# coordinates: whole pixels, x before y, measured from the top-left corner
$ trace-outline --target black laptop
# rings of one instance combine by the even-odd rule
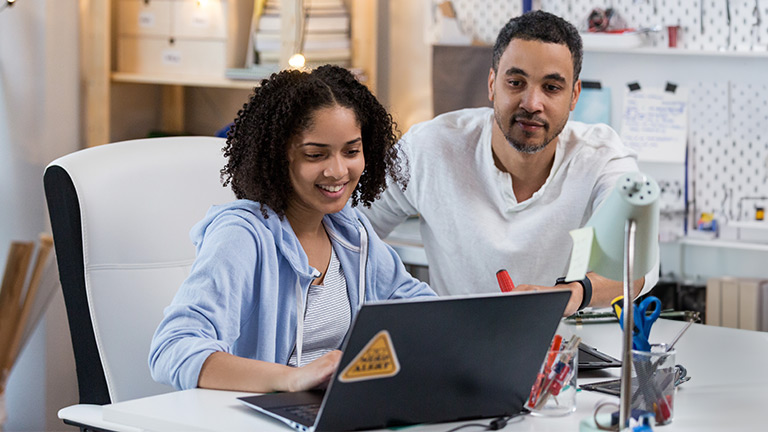
[[[351,430],[386,428],[416,424],[456,421],[520,414],[570,296],[568,290],[550,290],[537,292],[434,298],[427,300],[392,301],[366,304],[360,309],[345,340],[341,362],[326,391],[288,392],[238,398],[245,404],[284,422],[300,431]]]
[[[581,342],[579,345],[578,364],[578,371],[598,370],[599,369],[621,367],[621,361],[605,353],[590,345]]]

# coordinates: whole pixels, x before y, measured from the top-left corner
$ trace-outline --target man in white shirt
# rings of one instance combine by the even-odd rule
[[[567,288],[573,292],[565,313],[569,315],[587,306],[603,307],[622,292],[622,284],[590,272],[584,280],[565,284],[560,278],[566,274],[571,248],[569,231],[583,226],[624,172],[638,171],[635,152],[623,145],[616,132],[606,125],[589,125],[568,121],[570,111],[574,109],[581,90],[580,74],[582,54],[581,37],[572,25],[556,16],[538,10],[510,20],[501,31],[494,46],[493,63],[488,75],[488,96],[494,107],[453,111],[412,127],[400,141],[406,157],[410,181],[405,191],[390,186],[366,213],[380,237],[386,236],[410,215],[419,214],[421,234],[429,264],[430,285],[441,295],[499,291],[495,274],[498,269],[508,269],[518,291]],[[657,282],[658,268],[635,282],[635,293],[646,292]]]

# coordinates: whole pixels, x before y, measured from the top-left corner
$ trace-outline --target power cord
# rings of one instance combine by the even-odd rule
[[[458,431],[465,428],[476,427],[484,428],[482,430],[493,431],[500,430],[507,426],[510,420],[516,417],[528,414],[530,412],[526,410],[517,414],[506,416],[502,416],[492,420],[488,424],[478,423],[471,423],[456,427],[445,432],[453,432]]]
[[[512,417],[508,416],[506,417],[502,417],[492,420],[489,424],[487,428],[487,430],[498,430],[503,429],[511,418]]]

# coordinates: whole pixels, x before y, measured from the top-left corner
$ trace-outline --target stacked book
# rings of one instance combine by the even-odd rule
[[[320,64],[331,63],[343,66],[349,66],[351,62],[350,15],[342,0],[303,0],[304,8],[304,29],[303,46],[296,49],[304,55],[308,66]],[[281,46],[281,29],[282,19],[280,13],[280,0],[268,0],[258,21],[258,25],[253,35],[254,50],[257,54],[257,64],[274,63],[279,61]]]

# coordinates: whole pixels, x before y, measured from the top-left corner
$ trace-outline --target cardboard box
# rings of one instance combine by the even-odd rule
[[[244,67],[253,5],[252,0],[118,0],[117,11],[117,70],[124,73],[201,75],[223,77],[227,67]]]

